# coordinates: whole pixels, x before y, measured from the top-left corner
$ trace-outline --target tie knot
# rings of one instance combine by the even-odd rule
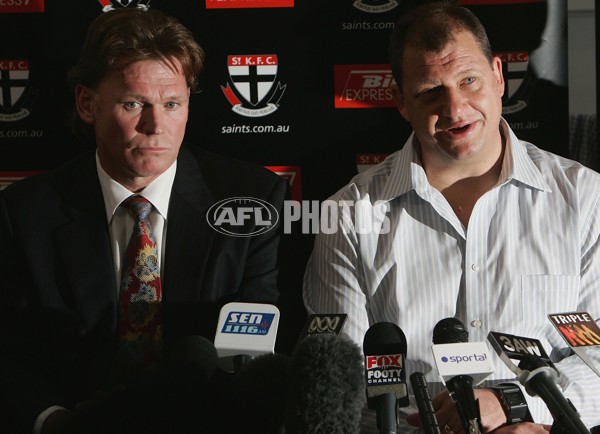
[[[137,195],[133,195],[123,201],[122,205],[126,208],[132,217],[137,221],[142,221],[147,220],[149,216],[152,209],[152,204],[148,200],[141,196]]]

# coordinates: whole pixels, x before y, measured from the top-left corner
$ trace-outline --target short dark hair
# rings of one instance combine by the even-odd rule
[[[170,63],[175,59],[179,61],[188,86],[192,92],[197,89],[199,76],[202,70],[204,61],[204,51],[196,41],[192,32],[174,18],[166,15],[156,9],[146,10],[135,8],[123,8],[106,12],[98,16],[89,27],[78,61],[67,74],[67,81],[72,92],[79,84],[94,89],[107,73],[114,70],[123,70],[134,63],[145,60],[158,60]],[[90,127],[81,120],[75,110],[71,120],[71,128],[76,135],[90,136]]]
[[[428,52],[439,52],[454,38],[453,33],[457,30],[469,31],[474,37],[486,57],[491,65],[493,58],[493,54],[487,34],[481,22],[470,10],[451,1],[437,1],[422,4],[410,9],[400,16],[390,37],[389,50],[389,59],[395,81],[398,86],[402,87],[403,70],[402,66],[404,49],[408,46]]]

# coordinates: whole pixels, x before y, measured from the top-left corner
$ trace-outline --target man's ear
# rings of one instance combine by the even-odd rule
[[[396,84],[392,84],[392,89],[394,97],[395,100],[399,111],[403,118],[407,121],[409,121],[409,118],[407,113],[405,100],[404,96],[399,88]]]
[[[75,89],[75,102],[77,111],[82,121],[88,124],[92,125],[95,119],[94,118],[93,107],[95,96],[95,92],[89,88],[85,86],[81,85],[77,85]]]
[[[494,57],[492,62],[493,66],[494,75],[496,76],[497,86],[500,96],[503,96],[505,91],[505,84],[502,69],[502,62],[500,58],[498,57]]]

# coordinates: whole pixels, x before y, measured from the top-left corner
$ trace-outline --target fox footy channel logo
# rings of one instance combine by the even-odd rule
[[[279,215],[274,206],[264,200],[248,197],[237,197],[235,198],[227,198],[216,203],[207,211],[207,223],[216,231],[225,235],[240,237],[246,237],[260,235],[269,231],[275,227],[279,219]]]
[[[405,382],[405,375],[403,367],[403,354],[392,354],[390,355],[381,355],[365,356],[366,371],[366,379],[367,385],[382,384],[397,384]]]
[[[243,312],[230,312],[224,323],[222,330],[222,333],[235,334],[258,335],[267,335],[272,325],[275,314],[269,313]]]

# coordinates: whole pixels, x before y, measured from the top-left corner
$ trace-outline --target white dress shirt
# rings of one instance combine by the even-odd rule
[[[329,200],[364,203],[361,207],[340,206],[338,224],[343,229],[331,234],[318,234],[305,274],[303,296],[308,313],[345,313],[349,315],[343,331],[361,347],[364,334],[372,323],[386,321],[398,324],[406,336],[408,344],[406,373],[424,372],[434,394],[442,388],[431,352],[432,330],[440,319],[457,316],[467,327],[470,341],[487,341],[489,330],[538,339],[559,368],[561,375],[560,385],[589,427],[600,424],[600,379],[576,356],[568,357],[568,347],[546,316],[552,313],[587,311],[597,322],[600,315],[600,175],[576,162],[556,156],[518,139],[503,119],[501,127],[507,142],[500,178],[496,186],[481,197],[475,205],[467,229],[462,225],[444,196],[430,185],[415,150],[416,138],[412,135],[401,150],[391,155],[382,163],[356,176]],[[552,424],[552,419],[542,399],[527,396],[534,421]],[[514,381],[515,377],[491,349],[496,370],[487,381]],[[600,348],[591,348],[588,353],[600,368]],[[407,412],[417,412],[413,399]],[[398,432],[411,432],[402,426]]]
[[[123,201],[132,195],[137,194],[147,199],[153,206],[149,219],[157,244],[159,254],[159,266],[162,274],[164,263],[164,258],[166,234],[166,224],[171,191],[176,171],[177,162],[176,161],[164,172],[140,192],[133,193],[114,180],[105,172],[96,155],[96,164],[104,201],[109,228],[112,253],[115,272],[117,292],[120,286],[122,259],[133,230],[134,221],[125,208],[120,206]]]

